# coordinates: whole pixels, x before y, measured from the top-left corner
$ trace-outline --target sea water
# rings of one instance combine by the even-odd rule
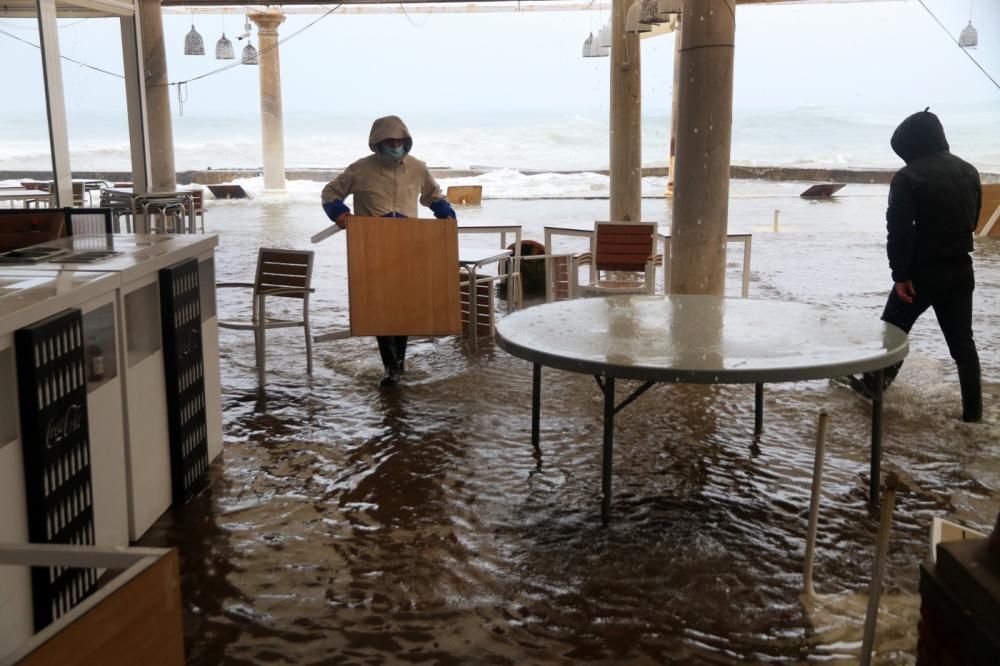
[[[211,487],[182,510],[162,518],[141,543],[178,547],[184,564],[184,610],[189,659],[192,664],[377,663],[495,664],[857,662],[878,522],[867,510],[870,404],[827,380],[766,386],[763,437],[753,439],[753,389],[748,386],[658,385],[617,416],[611,520],[606,528],[600,522],[602,395],[590,376],[545,370],[541,413],[541,457],[533,455],[530,439],[531,367],[483,340],[475,352],[457,337],[411,339],[403,382],[391,391],[377,387],[382,370],[373,338],[356,338],[316,344],[314,376],[306,376],[303,334],[294,330],[269,332],[267,393],[258,395],[251,341],[245,332],[221,332],[225,454],[213,466]],[[897,471],[907,486],[896,502],[876,648],[876,663],[915,663],[919,612],[918,567],[928,556],[930,519],[943,515],[988,532],[1000,506],[1000,355],[992,335],[1000,326],[1000,244],[986,238],[976,242],[975,330],[983,364],[985,423],[963,424],[956,373],[931,312],[914,326],[904,370],[886,395],[882,471]],[[797,196],[809,183],[732,182],[728,231],[753,234],[749,297],[809,302],[834,311],[853,310],[877,319],[891,282],[884,255],[885,185],[849,185],[830,201],[808,201]],[[260,246],[316,250],[311,316],[314,334],[346,327],[348,319],[344,233],[312,246],[307,238],[329,224],[319,206],[320,182],[290,181],[287,193],[263,192],[260,178],[241,181],[254,200],[207,201],[206,228],[219,236],[217,280],[248,280]],[[545,226],[585,228],[609,214],[606,195],[608,179],[590,174],[525,176],[500,170],[479,178],[487,196],[538,195],[518,198],[487,198],[481,206],[456,209],[462,225],[519,224],[526,238],[542,240]],[[812,599],[802,599],[802,571],[817,418],[830,414]],[[646,178],[642,217],[669,233],[671,219],[663,178]],[[217,292],[220,317],[248,311],[248,295],[227,289]],[[743,253],[734,245],[727,260],[727,296],[739,296]],[[497,247],[499,238],[469,234],[461,242]],[[573,251],[579,239],[561,238],[559,251]]]

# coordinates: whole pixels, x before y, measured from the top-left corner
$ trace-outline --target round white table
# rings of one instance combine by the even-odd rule
[[[755,383],[755,437],[762,431],[763,384],[839,377],[868,371],[877,373],[881,388],[882,370],[902,360],[909,350],[906,333],[871,314],[836,311],[815,305],[781,301],[686,295],[661,296],[618,296],[569,300],[532,307],[507,316],[496,325],[496,344],[509,353],[533,363],[532,412],[532,444],[538,451],[541,374],[542,366],[593,375],[604,394],[604,433],[602,471],[602,517],[606,523],[610,510],[614,415],[656,383]],[[877,505],[880,479],[882,394],[878,389],[872,403],[870,504]],[[616,406],[615,379],[639,379],[644,383]]]

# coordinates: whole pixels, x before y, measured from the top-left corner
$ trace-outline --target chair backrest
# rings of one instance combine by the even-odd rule
[[[192,189],[191,192],[193,201],[194,209],[197,211],[203,209],[203,202],[204,198],[202,189]]]
[[[656,255],[656,242],[657,224],[653,222],[595,222],[592,250],[594,258],[594,265],[597,270],[624,271],[644,271],[647,264]]]
[[[85,200],[86,192],[84,183],[80,182],[73,182],[72,187],[73,201],[75,205],[82,206]]]
[[[66,231],[69,236],[94,235],[105,235],[113,233],[112,212],[110,208],[65,208]]]
[[[254,289],[255,293],[271,294],[291,298],[306,298],[310,287],[314,255],[313,251],[260,248]],[[298,289],[302,291],[281,293],[281,291],[290,288]]]

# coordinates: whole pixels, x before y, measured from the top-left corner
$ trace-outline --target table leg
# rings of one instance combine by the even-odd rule
[[[541,364],[533,363],[532,380],[532,407],[531,430],[531,441],[536,454],[540,454],[539,438],[540,426],[540,397],[541,375]]]
[[[478,339],[477,287],[477,274],[476,267],[474,264],[468,267],[469,273],[469,335],[470,347],[474,352],[477,348]]]
[[[869,506],[874,509],[879,503],[882,421],[884,377],[884,369],[880,369],[875,373],[874,392],[872,401],[871,434],[870,486],[869,491]]]
[[[615,404],[615,377],[606,376],[603,388],[604,394],[604,413],[602,467],[602,521],[605,525],[609,522],[611,503],[611,483]]]
[[[755,383],[755,413],[754,436],[755,439],[759,439],[762,432],[763,424],[763,383]]]

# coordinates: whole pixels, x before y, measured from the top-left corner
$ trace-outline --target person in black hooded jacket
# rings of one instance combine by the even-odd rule
[[[918,318],[928,307],[932,307],[958,370],[963,409],[962,418],[968,422],[980,422],[982,413],[980,366],[972,328],[972,307],[974,275],[970,253],[973,249],[973,234],[980,212],[982,192],[979,173],[973,166],[951,153],[942,125],[937,116],[926,109],[906,118],[896,129],[891,139],[891,147],[907,163],[891,180],[887,212],[887,254],[894,283],[881,318],[908,333]],[[861,380],[851,377],[851,385],[871,396],[875,381],[874,373],[865,373]],[[884,386],[888,386],[899,372],[902,362],[886,370]]]

